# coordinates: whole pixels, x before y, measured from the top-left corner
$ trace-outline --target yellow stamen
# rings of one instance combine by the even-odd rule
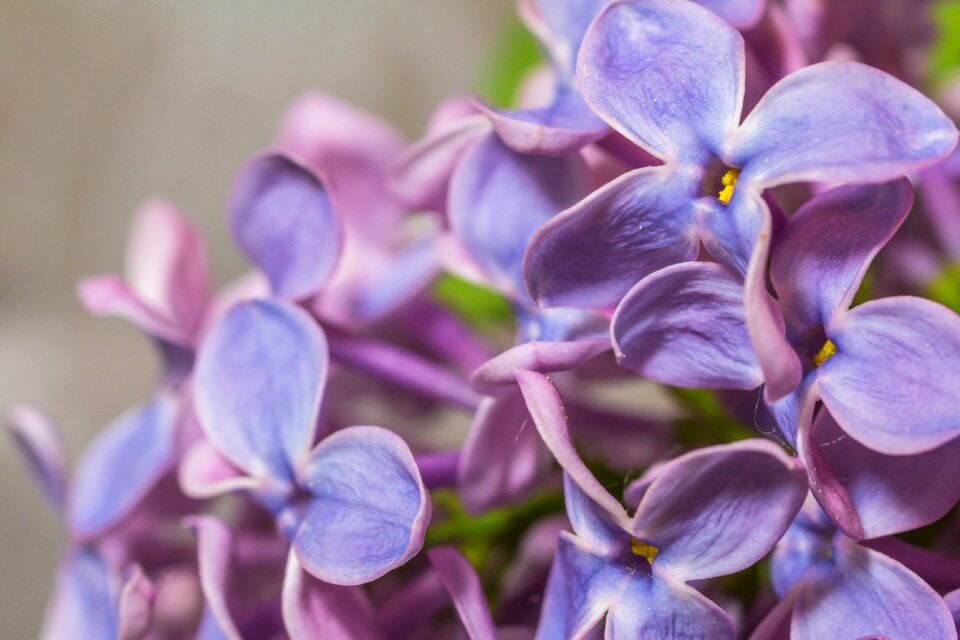
[[[659,549],[652,545],[636,538],[631,538],[631,551],[636,555],[645,558],[650,566],[659,553]]]
[[[828,338],[820,351],[814,356],[813,360],[816,367],[819,367],[832,357],[837,353],[837,347],[833,341]]]
[[[740,173],[740,169],[729,169],[723,176],[721,181],[724,186],[718,195],[718,199],[725,205],[729,204],[732,198],[737,181]]]

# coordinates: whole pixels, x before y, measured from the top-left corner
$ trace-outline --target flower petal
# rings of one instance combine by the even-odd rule
[[[409,560],[421,549],[431,512],[431,504],[412,454],[404,441],[399,436],[379,427],[363,426],[344,429],[325,438],[313,451],[300,473],[302,484],[313,496],[293,543],[303,568],[321,580],[335,584],[354,585],[372,581]]]
[[[33,476],[45,499],[58,511],[62,510],[66,497],[66,465],[60,439],[55,427],[49,417],[42,410],[30,405],[15,405],[9,409],[4,417],[4,424]]]
[[[115,638],[118,630],[116,591],[118,587],[117,580],[100,555],[91,550],[81,549],[70,554],[60,567],[57,577],[53,599],[46,613],[40,636],[41,640],[57,640],[74,637],[81,629],[87,638]]]
[[[498,640],[498,635],[479,578],[469,561],[453,547],[436,547],[427,553],[434,569],[447,590],[470,640]]]
[[[463,447],[457,482],[459,493],[466,509],[472,513],[481,513],[494,507],[514,502],[531,490],[542,477],[550,461],[550,456],[532,424],[521,394],[514,386],[503,397],[482,399]]]
[[[448,212],[451,227],[473,259],[484,271],[495,288],[507,292],[517,300],[526,300],[526,295],[521,270],[523,256],[531,237],[542,224],[583,197],[587,192],[586,167],[577,155],[558,158],[520,154],[512,151],[493,135],[488,135],[464,155],[457,167],[450,186]]]
[[[576,205],[550,220],[536,233],[529,245],[523,267],[527,288],[532,298],[542,306],[566,306],[586,308],[612,308],[636,282],[661,267],[696,258],[698,244],[693,230],[694,210],[692,202],[697,188],[693,177],[666,167],[636,169],[609,183]]]
[[[515,372],[522,370],[549,373],[570,370],[610,349],[612,345],[608,336],[603,338],[578,340],[566,342],[530,342],[511,348],[481,365],[471,375],[470,382],[474,389],[481,393],[492,394],[502,394],[505,388],[515,384]]]
[[[328,357],[326,338],[318,326],[305,312],[289,303],[273,300],[260,300],[237,304],[212,330],[198,355],[194,390],[197,415],[208,439],[238,467],[258,479],[268,475],[287,483],[293,481],[292,468],[306,455],[313,443],[317,418],[326,378]]]
[[[689,262],[664,268],[645,278],[628,293],[615,312],[611,327],[615,351],[621,365],[662,383],[691,388],[757,388],[763,381],[762,372],[747,330],[742,285],[739,279],[717,263]]]
[[[584,548],[589,548],[592,553],[607,557],[614,561],[630,545],[630,537],[628,532],[624,530],[622,522],[580,489],[568,473],[564,473],[564,492],[566,512],[575,533]]]
[[[609,4],[611,0],[533,0],[535,14],[522,16],[539,20],[542,24],[542,29],[532,29],[536,32],[543,31],[544,45],[550,53],[553,62],[559,74],[564,77],[572,77],[578,51],[588,27],[604,7]],[[529,11],[530,7],[521,6],[521,12],[525,9]]]
[[[198,499],[209,498],[239,490],[255,491],[260,485],[257,480],[247,475],[227,459],[214,445],[204,438],[193,445],[186,451],[178,470],[178,478],[181,488],[185,495]]]
[[[275,153],[258,156],[245,166],[234,182],[230,207],[230,225],[236,242],[247,258],[266,274],[276,295],[294,299],[303,299],[315,294],[332,276],[338,264],[342,244],[340,223],[334,212],[334,205],[328,189],[321,178],[311,169],[284,155]]]
[[[121,416],[96,437],[81,459],[75,472],[68,505],[68,520],[74,536],[81,539],[96,535],[113,526],[126,516],[173,465],[175,456],[174,433],[177,415],[176,401],[169,395],[160,393],[147,404],[129,411]]]
[[[621,2],[612,4],[593,22],[583,41],[578,59],[577,80],[584,97],[593,110],[618,131],[660,159],[679,158],[696,162],[705,160],[710,152],[718,153],[725,139],[739,123],[744,89],[744,43],[738,32],[711,12],[692,2],[675,2],[671,0],[646,0],[641,2]]]
[[[291,551],[287,564],[283,586],[282,605],[284,624],[291,640],[308,640],[318,638],[333,640],[379,640],[384,637],[377,624],[375,611],[363,590],[359,588],[327,584],[312,577],[301,568],[295,552]]]
[[[762,16],[767,4],[766,0],[697,0],[697,3],[709,9],[732,25],[741,28],[749,28],[755,25]]]
[[[960,405],[957,401],[957,391],[960,387],[960,316],[940,305],[925,299],[908,297],[893,297],[868,302],[855,308],[835,321],[828,329],[828,337],[836,344],[837,353],[818,368],[821,397],[843,430],[871,449],[893,455],[915,454],[930,450],[960,435]]]
[[[913,190],[908,180],[902,179],[884,184],[840,187],[822,194],[809,201],[793,215],[773,254],[770,269],[770,276],[788,325],[797,336],[816,325],[828,324],[830,318],[849,307],[874,256],[890,239],[906,217],[913,202]]]
[[[215,622],[221,635],[228,640],[243,640],[234,620],[227,599],[227,589],[231,581],[233,537],[231,531],[223,522],[212,516],[194,516],[186,520],[186,524],[194,530],[197,536],[198,572],[201,587],[208,611]]]
[[[186,331],[164,312],[153,308],[146,304],[128,284],[117,276],[106,274],[85,279],[77,284],[76,293],[81,302],[90,313],[102,316],[112,316],[124,319],[148,334],[166,341],[182,345],[191,345],[191,338]]]
[[[894,638],[956,638],[956,630],[948,608],[935,591],[902,565],[879,553],[859,546],[839,535],[834,543],[834,564],[822,565],[805,579],[795,607],[791,636],[795,640],[820,640],[833,637],[854,638],[877,635]]]
[[[154,601],[156,590],[153,584],[138,565],[134,565],[133,569],[121,588],[118,607],[118,617],[119,629],[117,635],[117,640],[142,640],[150,632],[153,623]]]
[[[931,165],[952,151],[957,142],[957,131],[954,125],[931,100],[901,81],[877,69],[855,62],[822,62],[794,72],[776,84],[761,100],[730,140],[728,156],[732,165],[742,168],[740,179],[758,187],[806,181],[843,182],[880,182],[893,179]]]
[[[627,588],[617,599],[607,616],[605,638],[655,638],[659,639],[708,638],[712,640],[733,640],[736,636],[733,620],[725,611],[693,588],[681,583],[672,583],[655,576],[651,579],[637,578],[630,581]]]
[[[659,470],[653,482],[645,493],[633,518],[633,534],[659,547],[660,551],[653,563],[654,571],[675,576],[683,581],[726,575],[750,566],[768,553],[782,536],[802,506],[807,489],[804,469],[774,444],[763,440],[752,440],[734,444],[704,448],[675,459]],[[742,536],[745,531],[753,532],[747,537]]]

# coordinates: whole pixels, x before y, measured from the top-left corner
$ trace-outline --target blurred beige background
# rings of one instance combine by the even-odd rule
[[[412,137],[419,134],[434,104],[448,94],[471,89],[487,54],[513,6],[511,0],[223,0],[144,2],[123,0],[1,0],[0,5],[0,410],[21,399],[42,405],[59,421],[68,453],[74,458],[94,432],[149,392],[156,362],[147,340],[122,322],[87,317],[73,296],[73,283],[82,276],[120,269],[128,225],[136,205],[148,195],[167,195],[193,216],[210,237],[217,276],[221,282],[241,271],[241,261],[230,245],[223,220],[225,194],[236,167],[271,140],[284,106],[306,89],[319,88],[387,117]],[[35,638],[63,542],[57,518],[46,509],[6,439],[0,447],[0,639]]]

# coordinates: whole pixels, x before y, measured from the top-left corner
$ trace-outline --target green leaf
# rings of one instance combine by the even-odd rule
[[[481,96],[496,106],[503,107],[513,106],[518,90],[527,74],[543,60],[538,42],[517,17],[513,16],[504,27],[495,44],[492,53],[482,71],[478,85],[478,91]]]
[[[939,87],[956,75],[960,70],[960,0],[942,0],[933,6],[932,13],[933,22],[937,32],[930,50],[927,74],[927,78],[930,85],[935,88]]]
[[[435,283],[433,293],[436,300],[450,309],[475,329],[483,331],[492,331],[501,329],[511,324],[514,317],[513,310],[508,300],[494,291],[451,275],[443,275]]]
[[[960,263],[954,263],[949,265],[937,276],[929,283],[926,295],[928,298],[946,306],[956,312],[960,314]]]

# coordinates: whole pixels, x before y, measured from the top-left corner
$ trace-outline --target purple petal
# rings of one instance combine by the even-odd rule
[[[664,268],[645,278],[628,293],[615,312],[611,327],[615,351],[621,365],[662,383],[691,388],[757,388],[763,381],[762,372],[747,331],[742,285],[739,279],[717,263],[689,262]]]
[[[865,538],[875,538],[920,528],[941,518],[960,498],[960,484],[955,481],[954,470],[960,455],[960,438],[931,451],[916,455],[884,455],[868,449],[842,432],[827,410],[821,410],[814,424],[813,437],[826,463],[841,480],[859,515]]]
[[[338,264],[341,250],[341,229],[328,188],[314,171],[286,156],[278,154],[267,154],[255,158],[240,172],[233,186],[230,209],[230,224],[235,240],[248,259],[266,273],[275,294],[292,299],[306,298],[316,293],[332,275]]]
[[[61,565],[57,577],[53,599],[46,613],[40,637],[44,640],[57,640],[74,637],[81,629],[87,638],[115,638],[118,630],[116,598],[117,581],[99,554],[89,550],[78,550],[70,555]]]
[[[291,552],[287,564],[283,587],[282,603],[284,624],[291,640],[309,640],[319,638],[334,640],[379,640],[384,637],[376,622],[376,614],[364,591],[360,588],[327,584],[312,577],[301,568],[295,553]]]
[[[587,497],[608,513],[613,521],[624,530],[630,525],[624,508],[597,480],[582,461],[575,448],[570,436],[562,401],[556,389],[548,379],[541,374],[529,371],[517,371],[516,376],[517,382],[523,395],[532,418],[541,437],[560,465]]]
[[[749,28],[753,26],[759,21],[763,14],[767,4],[766,0],[697,0],[697,3],[709,9],[732,25],[741,28]]]
[[[114,275],[102,275],[83,280],[76,286],[76,293],[81,302],[91,314],[123,318],[150,335],[173,343],[185,345],[191,344],[191,338],[186,331],[165,313],[148,306],[126,282]]]
[[[15,405],[9,409],[4,417],[4,424],[33,476],[45,499],[58,511],[62,510],[66,497],[66,465],[59,436],[54,425],[48,416],[37,408],[30,405]]]
[[[268,474],[281,481],[292,482],[292,468],[305,457],[313,443],[318,410],[325,384],[328,360],[326,338],[318,326],[304,311],[286,302],[260,300],[237,304],[212,330],[198,355],[194,391],[197,414],[208,439],[238,467],[258,479]]]
[[[661,267],[696,258],[698,244],[691,230],[695,216],[692,202],[697,188],[693,178],[666,167],[636,169],[609,183],[576,205],[546,223],[531,240],[523,265],[527,288],[532,298],[541,306],[568,306],[586,308],[612,308],[636,282]]]
[[[608,126],[591,111],[577,90],[572,87],[561,86],[551,104],[547,107],[510,110],[483,107],[499,137],[507,146],[518,153],[563,156],[572,154],[588,144],[601,138],[609,132]]]
[[[524,300],[526,296],[521,270],[522,259],[530,238],[542,224],[583,197],[587,193],[586,168],[578,156],[555,158],[519,154],[510,150],[495,135],[488,135],[467,153],[459,163],[450,186],[448,211],[451,227],[471,256],[484,271],[495,288],[508,292],[515,299]]]
[[[791,638],[797,640],[822,640],[826,638],[858,638],[877,634],[893,638],[955,638],[956,630],[948,608],[936,592],[903,566],[883,555],[859,546],[839,535],[834,544],[834,564],[821,566],[805,580],[795,608]]]
[[[504,387],[515,384],[515,373],[522,370],[549,373],[570,370],[610,349],[611,343],[608,337],[598,339],[580,340],[569,342],[529,342],[512,348],[493,358],[476,369],[471,376],[471,384],[479,393],[499,394],[504,392]]]
[[[135,565],[122,587],[119,599],[118,612],[119,630],[117,634],[117,640],[143,640],[151,630],[153,624],[155,589],[154,585],[143,573],[139,566]]]
[[[531,24],[531,28],[541,36],[559,74],[565,77],[572,77],[579,48],[589,25],[606,5],[610,4],[610,0],[533,0],[534,15],[528,14],[522,17],[537,19],[540,23],[540,30]]]
[[[400,437],[381,427],[348,427],[325,438],[314,450],[301,472],[302,484],[313,496],[294,542],[298,558],[305,569],[317,578],[334,584],[353,585],[368,582],[405,563],[421,549],[431,512],[431,504],[410,449]]]
[[[633,520],[633,535],[651,542],[661,550],[653,563],[654,568],[686,581],[729,574],[752,565],[769,552],[787,529],[803,503],[807,488],[804,469],[774,444],[766,441],[755,440],[697,450],[673,461],[659,471],[641,501]],[[747,538],[742,535],[744,531],[753,532]]]
[[[163,201],[149,201],[140,208],[128,244],[126,260],[126,277],[132,289],[145,304],[171,318],[187,334],[193,336],[199,330],[210,299],[209,264],[205,245],[199,230],[174,207]]]
[[[75,473],[68,506],[68,519],[71,530],[76,538],[87,538],[98,534],[116,524],[128,514],[171,467],[174,461],[174,431],[177,414],[176,400],[162,392],[147,404],[129,411],[121,416],[95,438],[80,461]]]
[[[959,589],[946,594],[944,597],[945,602],[950,610],[955,622],[960,630],[960,589]]]
[[[908,180],[903,179],[879,185],[853,186],[837,188],[818,196],[806,204],[791,217],[785,233],[774,251],[770,269],[770,276],[788,325],[800,335],[815,325],[829,324],[830,318],[849,307],[874,256],[890,239],[906,217],[913,203],[913,190]]]
[[[233,464],[212,444],[204,438],[189,448],[183,458],[178,470],[178,477],[181,489],[188,496],[199,499],[213,497],[237,490],[255,491],[260,485],[257,480],[247,475]]]
[[[733,640],[736,636],[733,620],[718,606],[693,588],[681,583],[673,583],[655,577],[651,579],[638,578],[630,581],[626,589],[617,599],[607,616],[605,638],[701,638],[713,640]]]
[[[197,536],[198,571],[201,587],[207,607],[223,637],[229,640],[243,640],[237,628],[227,601],[227,590],[232,578],[232,557],[233,537],[231,532],[224,523],[212,516],[196,516],[187,520],[187,524],[194,530]]]
[[[744,43],[739,33],[709,11],[691,2],[678,3],[671,0],[648,0],[641,2],[613,3],[593,22],[584,39],[578,59],[577,81],[585,99],[595,112],[622,134],[659,158],[681,158],[692,161],[704,161],[710,152],[717,153],[727,137],[739,124],[744,88]]]
[[[610,513],[581,490],[566,472],[564,478],[564,491],[566,512],[575,533],[584,548],[589,548],[592,553],[607,557],[614,561],[630,545],[630,535],[624,528],[622,519],[618,519],[616,513]]]
[[[627,569],[590,553],[588,549],[581,547],[578,539],[565,531],[559,538],[557,551],[548,581],[536,636],[537,640],[552,640],[556,638],[583,638],[588,631],[598,624],[632,576]]]
[[[838,352],[818,369],[821,397],[844,431],[872,449],[893,455],[905,455],[928,451],[960,435],[960,405],[957,401],[957,391],[960,387],[960,317],[943,306],[921,298],[896,297],[871,301],[855,308],[834,321],[827,334],[835,344]]]
[[[957,144],[957,131],[954,125],[931,100],[899,80],[877,69],[856,62],[824,62],[807,67],[784,78],[771,89],[749,115],[729,143],[729,157],[732,165],[743,168],[740,180],[763,186],[806,181],[843,182],[882,182],[919,170],[946,156]]]
[[[470,640],[498,640],[499,636],[496,630],[479,578],[469,561],[453,547],[439,547],[429,550],[428,555],[434,569],[447,590]]]
[[[542,477],[551,459],[533,425],[522,396],[514,386],[504,397],[483,399],[477,411],[463,446],[457,481],[460,496],[467,510],[473,513],[481,513],[491,508],[511,503],[527,494]]]

